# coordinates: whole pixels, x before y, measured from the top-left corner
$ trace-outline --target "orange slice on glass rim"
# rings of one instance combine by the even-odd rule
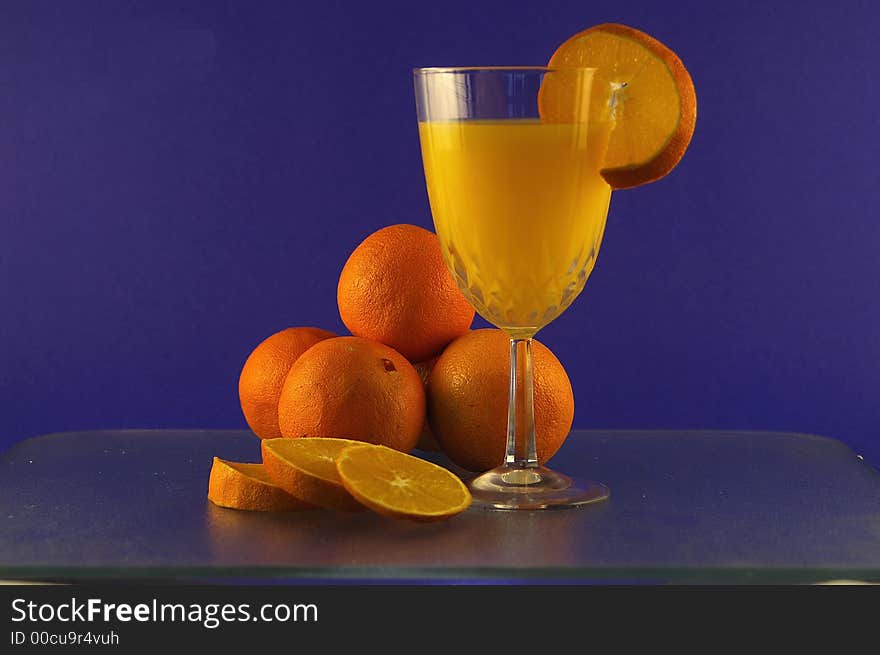
[[[658,180],[668,174],[680,161],[690,142],[695,127],[697,110],[696,93],[689,73],[677,55],[666,46],[646,33],[621,24],[607,23],[589,28],[567,39],[550,58],[549,67],[560,69],[579,67],[595,68],[593,91],[594,98],[590,102],[591,121],[600,110],[613,124],[601,174],[613,189],[630,188]],[[572,105],[572,97],[576,92],[570,79],[563,75],[553,82],[553,75],[546,78],[539,97],[539,106],[542,120],[561,123]],[[608,90],[601,94],[598,89]]]
[[[305,502],[325,508],[346,511],[359,511],[365,508],[345,490],[336,468],[336,461],[345,448],[362,443],[354,440],[318,437],[265,439],[261,441],[263,465],[274,483],[288,493]]]
[[[424,522],[431,522],[449,518],[466,510],[472,502],[472,496],[466,486],[455,474],[441,466],[414,456],[381,445],[361,444],[344,449],[337,460],[337,471],[346,490],[361,503],[376,512],[389,517]]]
[[[262,464],[233,462],[214,457],[209,479],[208,498],[215,504],[222,507],[244,510],[263,511],[286,511],[314,509],[313,505],[304,502],[290,495],[274,484],[266,472]]]

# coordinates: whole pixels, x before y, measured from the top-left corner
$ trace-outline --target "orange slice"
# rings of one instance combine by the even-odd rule
[[[286,511],[311,509],[315,507],[288,494],[271,481],[262,464],[233,462],[214,457],[209,479],[208,498],[215,504],[222,507],[245,510],[264,511]]]
[[[656,39],[634,28],[619,24],[609,23],[592,27],[573,36],[564,42],[551,57],[549,64],[551,68],[596,67],[594,81],[593,94],[606,105],[605,112],[614,122],[601,174],[613,189],[633,187],[655,181],[665,176],[678,164],[690,143],[696,123],[697,108],[695,88],[688,71],[675,53]],[[540,106],[542,118],[558,116],[571,102],[572,88],[568,88],[563,75],[558,82],[541,89]]]
[[[362,443],[354,440],[318,437],[304,438],[280,438],[263,440],[261,444],[263,463],[266,471],[275,484],[288,493],[303,501],[325,508],[346,511],[356,511],[364,509],[344,488],[336,468],[336,460],[345,448]]]
[[[470,492],[462,481],[447,469],[422,459],[382,446],[366,444],[344,448],[336,463],[339,475],[346,490],[361,503],[378,513],[391,517],[426,522],[442,520],[464,511],[470,506],[472,500]]]

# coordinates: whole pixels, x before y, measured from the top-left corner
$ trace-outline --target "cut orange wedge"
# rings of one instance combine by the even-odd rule
[[[364,508],[346,491],[337,472],[336,461],[345,448],[362,443],[354,440],[321,437],[309,438],[304,437],[267,439],[261,442],[263,464],[268,475],[277,486],[298,499],[320,507],[345,511],[358,511]]]
[[[245,510],[264,511],[286,511],[314,509],[314,506],[292,496],[274,484],[266,472],[262,464],[233,462],[214,457],[209,479],[208,498],[215,504],[222,507]]]
[[[361,503],[376,512],[390,517],[425,522],[442,520],[463,512],[470,506],[472,500],[470,492],[462,481],[450,471],[440,466],[414,456],[382,446],[362,444],[344,449],[338,458],[336,464],[339,475],[346,490]]]
[[[590,104],[591,120],[601,120],[606,115],[614,124],[604,161],[602,175],[612,188],[619,189],[634,187],[658,180],[668,174],[680,161],[690,142],[695,127],[697,110],[696,94],[690,75],[677,55],[650,35],[625,25],[610,23],[595,26],[576,34],[564,42],[551,57],[549,67],[561,69],[580,67],[595,68],[592,100]],[[572,77],[547,75],[539,99],[542,119],[554,122],[563,120],[573,104],[572,98],[579,92],[569,81]]]

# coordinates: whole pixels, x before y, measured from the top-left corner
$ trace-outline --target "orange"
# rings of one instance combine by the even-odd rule
[[[278,423],[278,402],[283,384],[292,365],[310,347],[322,340],[336,336],[331,332],[317,328],[305,327],[297,327],[283,330],[272,335],[259,344],[248,357],[241,372],[239,382],[239,394],[242,411],[251,430],[261,439],[281,437],[281,433]]]
[[[369,236],[352,252],[341,273],[337,290],[337,298],[340,315],[345,325],[354,335],[375,340],[394,348],[412,362],[422,361],[438,353],[448,343],[468,330],[474,318],[474,310],[462,294],[444,263],[438,238],[434,233],[414,225],[401,224],[383,228]]]
[[[293,364],[282,389],[278,409],[280,430],[284,437],[335,437],[381,444],[403,451],[408,451],[415,447],[424,423],[425,411],[425,394],[419,374],[401,354],[383,344],[358,337],[339,337],[322,341],[311,348]]]
[[[209,479],[208,498],[218,506],[237,509],[261,511],[282,511],[311,509],[315,507],[292,496],[274,484],[260,463],[237,463],[214,457]]]
[[[556,68],[577,67],[595,67],[598,80],[605,83],[610,95],[596,92],[600,87],[594,86],[593,95],[611,112],[615,125],[611,135],[602,174],[611,187],[617,189],[633,187],[655,181],[665,176],[679,163],[689,144],[694,131],[697,113],[696,92],[690,75],[680,59],[673,51],[652,36],[626,25],[607,23],[589,28],[569,38],[552,55],[548,66]],[[548,76],[539,97],[542,118],[546,120],[564,120],[565,108],[572,106],[573,90],[570,78]]]
[[[296,498],[316,506],[344,511],[357,511],[364,508],[344,488],[336,469],[336,460],[344,448],[358,444],[351,440],[327,438],[314,438],[288,439],[282,438],[261,441],[263,463],[266,471],[276,485]]]
[[[441,449],[431,431],[427,416],[415,448],[421,450],[435,452],[440,451]],[[437,360],[436,357],[424,362],[415,363],[414,367],[419,374],[426,391],[432,369]]]
[[[422,459],[381,446],[356,445],[344,449],[336,461],[337,471],[346,490],[362,504],[376,512],[391,517],[426,522],[445,519],[462,512],[470,506],[472,499],[470,492],[461,480],[447,469]]]
[[[509,383],[509,338],[503,331],[496,329],[481,329],[473,331],[451,343],[444,351],[434,366],[428,387],[428,409],[431,428],[444,453],[459,466],[472,471],[483,471],[502,464],[505,455]],[[570,431],[574,412],[574,401],[570,381],[562,365],[549,349],[537,341],[533,341],[534,395],[537,455],[542,464],[551,458],[562,444]]]

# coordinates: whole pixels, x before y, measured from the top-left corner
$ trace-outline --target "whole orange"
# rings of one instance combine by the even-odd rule
[[[468,331],[475,313],[459,289],[444,263],[438,238],[434,233],[414,225],[400,224],[383,228],[369,236],[352,252],[341,273],[336,294],[340,315],[345,325],[354,335],[378,341],[394,348],[412,362],[423,361],[438,353],[449,342]]]
[[[239,394],[242,411],[251,430],[262,439],[281,437],[278,421],[278,402],[286,376],[294,362],[310,347],[322,340],[336,336],[333,332],[311,327],[297,327],[286,329],[269,336],[254,349],[246,360],[239,378]]]
[[[380,343],[358,337],[338,337],[317,343],[293,364],[285,380],[278,407],[278,420],[283,437],[336,437],[384,445],[405,452],[412,451],[418,440],[425,418],[425,395],[422,381],[413,366],[397,351]]]
[[[446,455],[459,466],[472,471],[483,471],[502,464],[505,454],[509,383],[509,338],[503,331],[495,329],[478,329],[458,338],[448,346],[433,367],[428,385],[428,419],[433,433]],[[534,398],[537,454],[542,465],[555,454],[569,433],[574,415],[574,401],[570,381],[560,362],[548,348],[533,340]]]
[[[437,452],[441,449],[432,433],[426,417],[422,430],[415,448],[426,451]],[[436,357],[426,361],[415,363],[414,367],[419,374],[427,393],[427,387],[433,368],[438,358]]]

